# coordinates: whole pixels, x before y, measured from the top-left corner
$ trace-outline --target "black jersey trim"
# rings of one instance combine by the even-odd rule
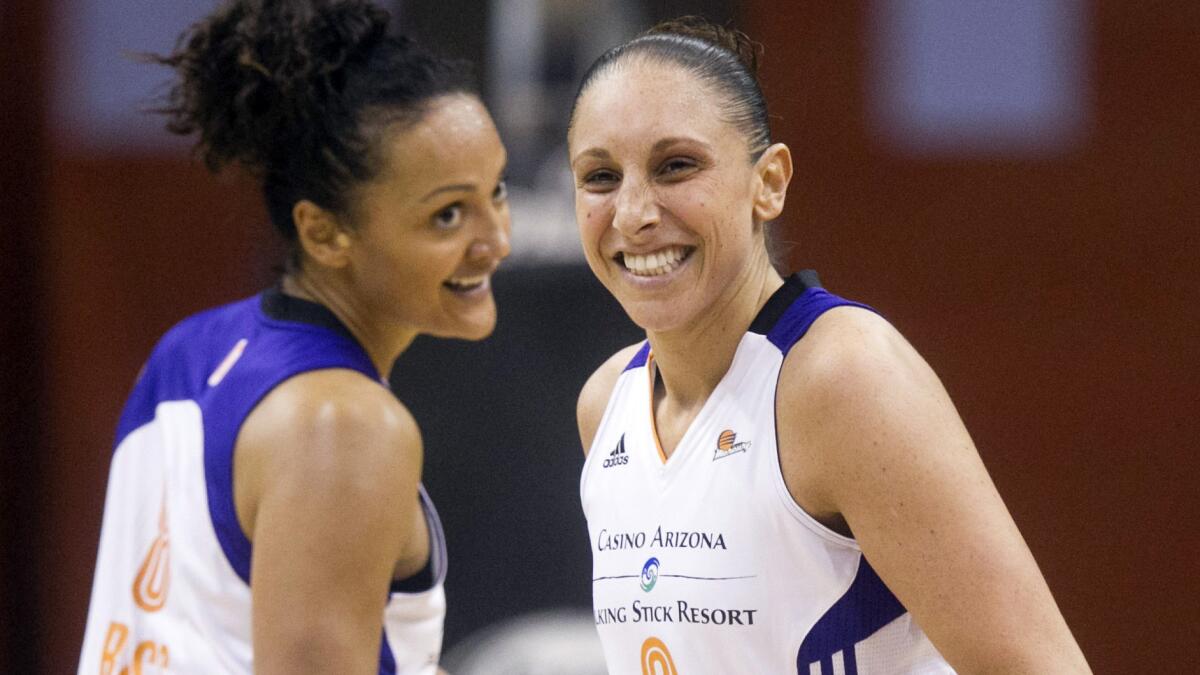
[[[397,593],[415,594],[427,591],[433,588],[437,581],[434,572],[433,557],[432,553],[423,568],[411,576],[391,583],[390,592]]]
[[[810,288],[820,288],[821,284],[817,273],[810,269],[801,271],[785,278],[783,286],[776,290],[764,305],[750,326],[749,331],[758,334],[765,335],[770,332],[797,298]]]
[[[278,285],[265,290],[261,295],[261,308],[264,314],[274,320],[303,323],[327,329],[343,336],[358,344],[358,340],[333,312],[323,305],[284,293]]]

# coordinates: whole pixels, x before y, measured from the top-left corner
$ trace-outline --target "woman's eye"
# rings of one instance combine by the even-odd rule
[[[434,225],[440,229],[450,229],[458,226],[462,219],[462,213],[463,209],[460,204],[453,204],[437,212],[434,218]]]
[[[494,190],[492,197],[493,201],[498,202],[506,200],[508,196],[508,192],[506,179],[501,179]]]
[[[697,166],[693,161],[681,158],[675,158],[664,162],[661,167],[660,172],[667,175],[678,174],[693,169]]]
[[[620,181],[619,176],[614,172],[607,170],[598,170],[586,174],[581,181],[581,185],[596,189],[602,189],[613,186]]]

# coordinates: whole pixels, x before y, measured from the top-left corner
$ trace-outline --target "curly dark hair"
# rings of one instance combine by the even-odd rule
[[[596,60],[585,74],[575,97],[575,107],[582,95],[599,76],[610,71],[625,59],[636,57],[662,63],[670,63],[686,69],[702,81],[709,83],[722,97],[722,111],[727,121],[740,131],[746,139],[752,162],[772,143],[766,104],[757,76],[761,46],[740,31],[719,25],[697,16],[685,16],[659,23],[634,39],[610,49]],[[574,119],[574,107],[571,114],[572,123]]]
[[[176,80],[158,111],[168,116],[167,130],[181,135],[199,134],[195,151],[214,172],[227,164],[240,164],[261,181],[270,220],[294,247],[296,228],[291,216],[294,204],[304,198],[338,214],[348,214],[348,189],[375,176],[382,166],[377,148],[383,129],[395,123],[410,124],[421,120],[431,99],[445,94],[477,92],[468,64],[435,56],[407,37],[389,33],[389,13],[366,0],[230,0],[182,34],[173,53],[149,58],[175,70]]]

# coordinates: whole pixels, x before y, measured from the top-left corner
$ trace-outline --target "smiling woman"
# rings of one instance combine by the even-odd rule
[[[828,293],[810,271],[781,278],[768,257],[765,226],[782,213],[793,164],[788,146],[771,142],[765,104],[755,78],[755,48],[745,36],[698,20],[666,23],[600,57],[579,87],[568,139],[579,229],[590,269],[646,333],[646,340],[615,354],[593,374],[580,395],[577,418],[586,454],[580,492],[593,544],[593,597],[610,673],[810,673],[1087,672],[1088,667],[945,391],[930,368],[895,329],[867,307]],[[669,530],[681,534],[673,540],[650,535]]]
[[[504,180],[506,151],[462,64],[441,59],[389,30],[389,15],[365,0],[237,1],[228,2],[185,34],[176,53],[157,59],[175,70],[178,79],[164,106],[172,132],[199,135],[198,150],[211,168],[238,163],[260,179],[272,222],[291,245],[279,285],[253,297],[187,318],[160,339],[125,406],[114,451],[80,673],[156,668],[181,673],[398,673],[431,675],[437,670],[445,609],[445,547],[440,521],[420,482],[424,451],[416,422],[380,380],[418,334],[478,340],[492,333],[497,317],[489,279],[509,250],[509,216]]]

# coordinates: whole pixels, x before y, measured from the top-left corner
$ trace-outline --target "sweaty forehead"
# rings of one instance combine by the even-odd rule
[[[583,92],[576,107],[569,140],[572,149],[586,145],[611,143],[619,139],[645,135],[688,133],[696,135],[712,136],[734,131],[723,122],[720,114],[719,95],[712,86],[680,66],[633,57],[617,63],[596,77]]]
[[[403,127],[385,136],[384,152],[385,166],[380,178],[396,180],[414,192],[419,192],[436,183],[456,180],[479,179],[488,172],[498,171],[505,159],[505,151],[492,121],[486,110],[475,97],[466,95],[450,95],[434,100],[421,119],[411,126]]]
[[[482,141],[491,141],[496,134],[493,122],[480,101],[473,96],[464,94],[452,94],[433,99],[421,119],[415,124],[400,131],[400,140],[424,150],[439,148],[442,152],[451,154],[471,149],[471,146]]]

